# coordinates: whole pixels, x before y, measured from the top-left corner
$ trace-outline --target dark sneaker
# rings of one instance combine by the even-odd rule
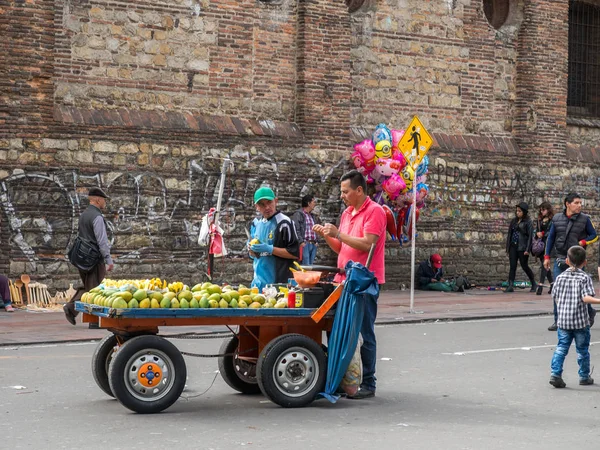
[[[557,327],[556,323],[553,323],[552,325],[548,327],[548,331],[556,331],[558,327]]]
[[[591,377],[589,377],[585,379],[580,379],[579,381],[579,385],[593,385],[594,383],[594,379]]]
[[[506,293],[510,293],[514,292],[514,290],[513,286],[510,286],[506,288],[504,292]]]
[[[530,292],[536,292],[538,288],[538,286],[534,281],[531,285]]]
[[[552,292],[552,285],[551,283],[549,290],[548,289],[548,294],[551,294]]]
[[[549,384],[553,385],[556,388],[564,388],[566,387],[566,383],[564,381],[561,377],[553,376],[552,375],[549,381]]]
[[[64,311],[66,318],[68,322],[75,326],[76,325],[76,321],[75,316],[72,311],[68,306],[68,304],[65,304],[63,307],[63,311]]]
[[[370,390],[361,388],[357,391],[357,393],[352,396],[348,395],[347,398],[350,399],[362,399],[371,398],[375,396],[375,391]]]

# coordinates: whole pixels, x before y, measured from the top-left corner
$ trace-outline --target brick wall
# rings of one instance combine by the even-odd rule
[[[244,254],[245,227],[254,214],[251,204],[252,192],[264,181],[276,188],[283,211],[297,209],[300,196],[312,191],[320,200],[320,213],[325,221],[335,221],[341,212],[337,179],[348,167],[351,144],[365,138],[380,121],[401,129],[417,113],[436,140],[430,154],[429,195],[418,226],[418,260],[434,251],[442,253],[450,273],[464,272],[478,282],[489,283],[505,279],[508,271],[503,238],[516,204],[524,199],[534,206],[547,198],[558,207],[566,191],[579,189],[586,198],[586,211],[598,216],[600,137],[596,123],[566,121],[567,0],[516,2],[508,24],[499,31],[488,25],[479,1],[430,2],[383,0],[332,2],[327,0],[263,2],[252,0],[196,0],[190,3],[165,1],[118,3],[101,0],[34,0],[28,2],[0,0],[0,30],[5,37],[0,46],[0,270],[14,277],[26,272],[61,289],[78,278],[63,258],[91,185],[102,185],[112,197],[106,214],[120,277],[173,277],[189,282],[206,278],[206,253],[196,242],[201,217],[216,201],[221,160],[228,155],[235,163],[226,183],[223,219],[231,257],[217,262],[217,279],[233,282],[249,281],[252,269]],[[386,248],[389,287],[409,281],[409,249],[391,241]],[[331,264],[334,255],[321,247],[319,261]],[[565,158],[579,162],[565,165]]]

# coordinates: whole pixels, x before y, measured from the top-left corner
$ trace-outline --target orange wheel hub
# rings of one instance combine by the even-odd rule
[[[146,387],[151,388],[156,386],[161,381],[162,377],[162,371],[160,367],[155,363],[145,363],[138,369],[137,376],[139,383]]]

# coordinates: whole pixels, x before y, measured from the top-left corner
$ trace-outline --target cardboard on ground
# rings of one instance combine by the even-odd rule
[[[408,161],[411,163],[412,167],[416,169],[421,162],[423,158],[427,153],[433,143],[433,139],[421,122],[417,116],[414,116],[398,144],[400,150]],[[418,147],[415,158],[413,151],[416,144]]]

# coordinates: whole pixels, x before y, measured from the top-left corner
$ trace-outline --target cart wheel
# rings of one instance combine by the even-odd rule
[[[174,345],[165,339],[154,335],[147,335],[133,338],[125,343],[114,356],[110,365],[108,376],[111,390],[116,398],[127,408],[138,413],[157,413],[171,406],[178,399],[184,388],[187,374],[185,362],[181,353]]]
[[[257,394],[261,391],[256,378],[256,364],[239,358],[237,352],[239,339],[236,336],[223,342],[219,350],[219,354],[229,354],[234,353],[234,355],[228,356],[219,356],[218,365],[220,373],[224,380],[230,387],[239,392],[245,394]]]
[[[109,334],[103,338],[95,349],[92,359],[92,371],[94,379],[99,387],[107,394],[112,397],[114,397],[109,384],[108,376],[109,366],[115,354],[115,348],[118,344],[115,334]]]
[[[323,349],[313,340],[303,335],[297,334],[287,334],[274,339],[265,346],[258,359],[257,370],[258,383],[263,394],[273,402],[284,407],[302,407],[310,404],[318,393],[324,391],[326,379],[326,359]]]

